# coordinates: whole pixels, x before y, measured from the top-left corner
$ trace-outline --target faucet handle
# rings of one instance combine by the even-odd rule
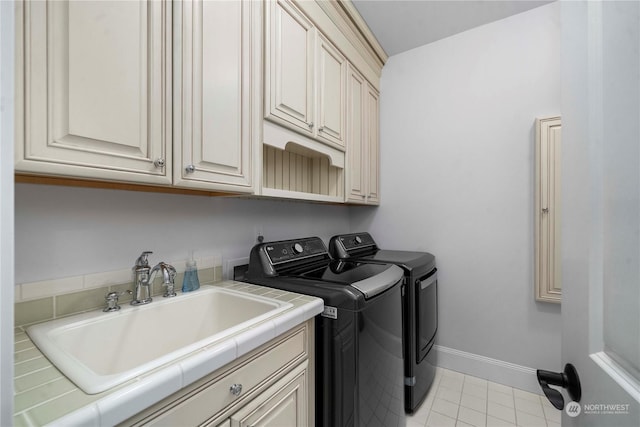
[[[149,267],[148,258],[147,260],[148,255],[152,254],[154,252],[150,251],[144,251],[137,259],[135,265],[135,267]]]
[[[160,264],[162,268],[166,270],[168,274],[164,277],[164,281],[163,286],[165,286],[166,290],[163,297],[174,297],[178,295],[175,291],[175,278],[177,274],[176,269],[172,265],[161,262]]]
[[[133,291],[128,290],[121,292],[117,292],[113,291],[106,294],[105,297],[106,306],[103,310],[103,312],[108,312],[117,311],[121,308],[119,304],[119,297],[126,293],[131,294]]]
[[[163,284],[164,287],[166,287],[165,294],[164,292],[163,297],[174,297],[178,295],[175,291],[175,283],[173,279],[169,282]]]

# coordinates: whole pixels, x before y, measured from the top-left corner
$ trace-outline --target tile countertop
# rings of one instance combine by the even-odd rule
[[[260,295],[291,303],[292,307],[254,326],[241,331],[225,342],[200,350],[105,392],[92,395],[87,395],[55,368],[33,343],[21,327],[15,330],[14,426],[71,425],[113,425],[123,421],[200,378],[220,368],[297,325],[306,321],[323,311],[323,301],[318,298],[235,281],[224,281],[211,284],[215,286]]]

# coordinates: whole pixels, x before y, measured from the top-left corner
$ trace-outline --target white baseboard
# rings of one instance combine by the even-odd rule
[[[470,375],[530,392],[538,394],[543,394],[537,380],[536,373],[536,369],[515,364],[479,355],[458,350],[446,347],[435,345],[434,348],[436,352],[437,362],[437,366]]]

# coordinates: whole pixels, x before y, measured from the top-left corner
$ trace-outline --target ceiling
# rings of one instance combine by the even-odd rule
[[[478,26],[502,19],[551,2],[554,0],[513,0],[509,1],[499,0],[351,0],[388,55],[391,56],[414,48],[467,30]]]

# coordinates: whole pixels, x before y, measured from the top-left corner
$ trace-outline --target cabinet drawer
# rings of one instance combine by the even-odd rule
[[[269,386],[295,365],[307,357],[309,335],[306,326],[297,330],[278,341],[250,356],[219,371],[190,387],[167,398],[152,408],[147,415],[134,425],[158,426],[197,425],[221,414],[225,410],[243,404]],[[230,390],[236,385],[241,385],[241,391],[235,396]],[[123,424],[131,425],[130,421]]]
[[[234,414],[231,418],[231,427],[249,427],[254,426],[273,427],[290,426],[308,426],[307,407],[307,395],[308,369],[307,362],[303,362],[261,395]]]

